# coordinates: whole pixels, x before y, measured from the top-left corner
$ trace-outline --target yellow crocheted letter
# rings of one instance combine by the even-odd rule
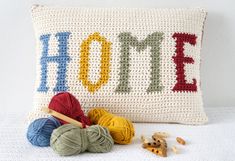
[[[82,82],[83,86],[87,87],[89,92],[93,93],[99,89],[103,85],[107,83],[109,78],[110,66],[110,59],[111,51],[110,53],[111,47],[111,42],[108,42],[105,37],[100,36],[100,35],[97,31],[96,33],[89,35],[89,36],[85,41],[84,39],[81,45],[81,50],[80,69],[79,78]],[[91,41],[96,41],[100,43],[101,43],[101,64],[100,68],[101,68],[99,80],[95,83],[93,83],[89,80],[88,76],[89,72],[89,66],[90,44],[93,42]]]

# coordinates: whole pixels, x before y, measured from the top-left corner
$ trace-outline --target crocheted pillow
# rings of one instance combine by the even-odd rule
[[[203,28],[206,15],[205,11],[201,9],[128,9],[76,8],[66,8],[39,6],[34,6],[32,10],[33,22],[36,34],[37,74],[34,105],[35,109],[30,116],[30,120],[46,116],[40,109],[47,106],[52,96],[61,91],[67,91],[73,94],[80,102],[85,112],[94,107],[105,107],[109,112],[126,117],[136,122],[171,122],[187,124],[201,124],[206,122],[207,118],[203,109],[202,96],[200,86],[200,56]]]

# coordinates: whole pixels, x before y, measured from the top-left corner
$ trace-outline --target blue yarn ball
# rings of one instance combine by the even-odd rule
[[[30,124],[28,128],[27,134],[27,138],[29,142],[33,145],[41,147],[45,147],[50,145],[50,138],[52,133],[54,129],[59,128],[57,127],[61,126],[61,125],[59,121],[53,117],[50,117],[46,118],[41,118],[37,119]]]

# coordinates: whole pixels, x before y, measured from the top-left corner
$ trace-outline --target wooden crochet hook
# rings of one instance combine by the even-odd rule
[[[62,120],[67,122],[68,123],[72,124],[76,126],[78,126],[82,128],[83,128],[83,127],[82,123],[69,117],[58,112],[48,108],[42,108],[42,111],[53,116],[58,118]]]

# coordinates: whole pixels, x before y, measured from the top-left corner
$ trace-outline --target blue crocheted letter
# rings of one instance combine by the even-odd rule
[[[40,42],[41,40],[43,46],[41,60],[40,59],[41,69],[41,80],[39,88],[37,90],[40,92],[47,92],[49,88],[48,86],[47,88],[47,79],[48,63],[50,62],[54,62],[58,64],[57,75],[57,80],[55,88],[52,90],[56,92],[62,91],[66,91],[68,88],[66,85],[66,68],[68,61],[69,63],[70,58],[67,53],[67,44],[70,33],[68,32],[60,32],[55,35],[59,43],[58,46],[58,54],[55,56],[48,56],[48,51],[49,45],[48,43],[51,35],[50,34],[42,35],[40,37]]]

